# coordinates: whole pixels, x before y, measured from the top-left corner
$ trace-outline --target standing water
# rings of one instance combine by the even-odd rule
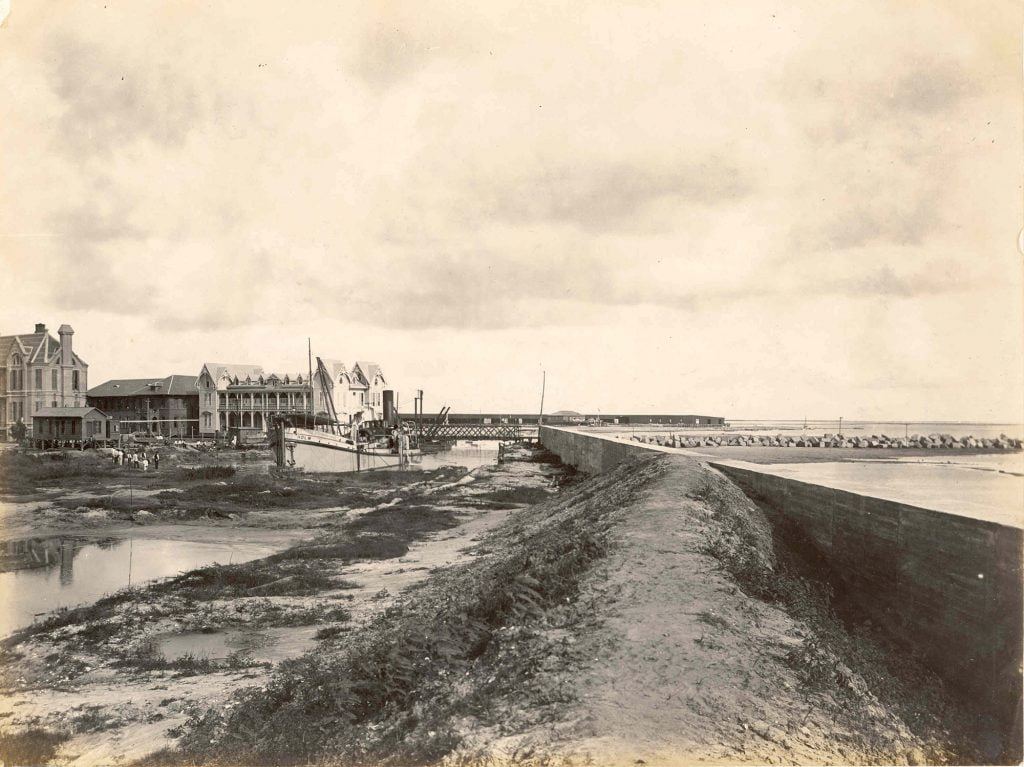
[[[0,546],[0,634],[7,634],[54,610],[85,604],[130,585],[135,585],[213,564],[241,563],[266,556],[276,551],[274,547],[258,544],[221,544],[159,539],[127,539],[117,538],[98,540],[67,537],[12,541]]]
[[[459,440],[436,452],[424,452],[413,464],[415,468],[426,469],[434,469],[449,465],[460,466],[469,470],[482,466],[496,464],[498,456],[498,442],[492,441],[481,441]]]

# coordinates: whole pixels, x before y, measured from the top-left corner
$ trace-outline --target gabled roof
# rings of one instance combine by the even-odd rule
[[[197,376],[179,375],[175,374],[162,378],[124,379],[113,379],[89,390],[86,396],[93,397],[122,397],[164,395],[178,396],[197,395],[196,388]],[[156,384],[156,389],[152,388]]]
[[[357,361],[355,364],[361,371],[368,384],[372,382],[376,375],[380,374],[383,379],[384,377],[379,364],[371,361]]]
[[[272,373],[261,374],[263,379],[264,383],[260,384],[259,380],[260,376],[250,376],[250,381],[247,385],[245,376],[237,378],[232,378],[228,384],[227,387],[244,386],[273,386],[275,378],[278,386],[297,386],[308,387],[308,373],[289,374],[277,373]],[[298,380],[301,379],[301,385]],[[285,383],[286,377],[288,382]]]
[[[343,373],[347,375],[348,371],[346,364],[342,361],[335,359],[321,358],[331,378],[332,382],[337,382],[339,377]]]
[[[216,384],[225,375],[232,379],[236,378],[243,380],[248,376],[255,379],[263,374],[263,367],[255,365],[213,362],[207,362],[202,366],[210,375]]]
[[[0,365],[6,365],[10,352],[15,348],[30,361],[37,361],[48,360],[60,351],[60,343],[47,332],[42,332],[5,336],[0,336]]]
[[[82,417],[94,411],[102,416],[107,417],[105,413],[94,407],[45,407],[38,410],[32,414],[32,418],[39,417],[64,417],[73,418]]]
[[[331,384],[336,384],[342,375],[348,376],[348,367],[339,359],[329,359],[321,357],[328,375],[331,379]],[[319,377],[319,370],[313,370],[313,378]]]

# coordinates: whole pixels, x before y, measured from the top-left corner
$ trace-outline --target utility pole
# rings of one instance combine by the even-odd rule
[[[543,420],[544,400],[546,385],[546,371],[542,371],[543,378],[542,379],[542,393],[541,397],[540,410],[538,418],[538,430],[542,424]],[[539,439],[539,432],[538,437]]]
[[[308,379],[307,381],[309,389],[309,406],[308,404],[309,414],[312,416],[314,412],[313,405],[313,400],[314,394],[312,382],[311,344],[311,340],[308,336],[307,340],[308,348]]]

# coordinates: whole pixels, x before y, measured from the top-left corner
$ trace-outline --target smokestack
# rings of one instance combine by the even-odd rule
[[[65,324],[60,327],[58,332],[60,337],[61,349],[61,364],[69,366],[73,364],[72,335],[75,333],[69,325]]]
[[[35,328],[35,333],[45,333],[47,329],[45,323],[36,323]]]
[[[395,425],[398,419],[394,406],[394,394],[393,390],[385,389],[382,394],[383,413],[383,417],[386,423],[390,425]]]

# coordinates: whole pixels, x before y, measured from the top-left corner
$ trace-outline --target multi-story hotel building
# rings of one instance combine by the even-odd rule
[[[327,405],[323,382],[317,371],[310,380],[309,374],[289,374],[265,373],[262,366],[209,362],[203,365],[196,382],[199,393],[199,433],[203,437],[223,436],[232,428],[267,429],[274,414],[294,412],[309,412],[327,415]],[[328,386],[340,420],[347,423],[358,413],[364,421],[379,418],[382,411],[382,392],[386,382],[378,364],[367,362],[356,362],[350,371],[344,364],[335,360],[324,360],[329,376]]]

